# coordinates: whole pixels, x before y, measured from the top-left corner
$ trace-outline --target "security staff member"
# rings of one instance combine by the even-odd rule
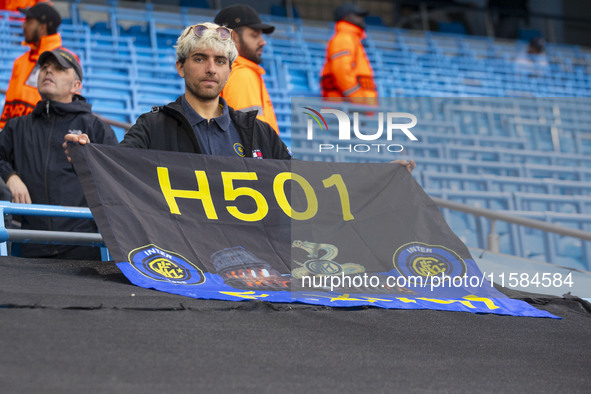
[[[263,78],[265,71],[261,66],[263,49],[266,44],[263,34],[270,34],[275,30],[274,26],[263,23],[255,10],[247,5],[240,4],[225,7],[215,17],[215,24],[226,26],[234,30],[233,39],[239,54],[233,64],[230,76],[222,92],[221,96],[227,101],[228,105],[237,110],[245,112],[256,110],[258,113],[257,118],[267,123],[279,134],[279,129],[274,109]]]
[[[347,2],[335,9],[334,15],[336,23],[335,28],[335,34],[328,43],[325,65],[322,71],[321,84],[322,97],[369,98],[377,98],[377,90],[373,70],[361,41],[366,37],[364,16],[368,13]],[[372,104],[371,100],[364,103]]]
[[[37,81],[40,68],[37,62],[42,52],[51,51],[62,46],[62,38],[56,31],[61,23],[61,18],[58,12],[50,4],[43,2],[26,9],[18,8],[26,17],[22,26],[25,39],[23,45],[29,46],[30,50],[19,57],[15,60],[5,99],[5,105],[0,120],[0,129],[4,128],[6,121],[11,118],[29,115],[42,98],[37,89]]]

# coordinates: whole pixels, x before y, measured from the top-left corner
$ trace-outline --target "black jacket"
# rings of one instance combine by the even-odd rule
[[[183,113],[181,101],[181,96],[176,101],[160,107],[153,107],[151,112],[141,115],[134,126],[130,128],[120,146],[137,148],[184,152],[203,153],[193,130]],[[261,157],[267,159],[281,159],[285,160],[292,159],[288,149],[278,136],[276,132],[266,123],[256,119],[257,111],[245,112],[236,111],[229,107],[229,114],[242,140],[246,157]]]
[[[68,162],[62,146],[65,134],[78,131],[89,135],[91,141],[111,145],[118,144],[113,129],[91,113],[91,105],[87,103],[83,97],[77,95],[72,103],[62,103],[45,100],[39,102],[31,114],[21,117],[10,119],[0,134],[0,175],[5,181],[14,173],[18,174],[26,185],[33,204],[41,204],[71,206],[87,206],[82,189],[71,164]],[[43,230],[64,231],[96,232],[96,225],[89,219],[54,218],[38,216],[22,216],[22,228]],[[23,257],[50,256],[72,247],[65,245],[23,245]]]

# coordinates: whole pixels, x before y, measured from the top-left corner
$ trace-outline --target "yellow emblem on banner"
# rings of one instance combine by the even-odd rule
[[[446,271],[447,266],[438,259],[430,257],[419,257],[412,260],[411,265],[416,273],[422,276],[436,276]]]
[[[299,267],[292,269],[292,276],[296,279],[300,279],[305,276],[314,276],[349,275],[361,273],[365,272],[365,267],[359,264],[351,263],[339,264],[333,260],[338,254],[338,249],[335,245],[329,244],[309,242],[309,241],[294,240],[292,243],[292,248],[299,248],[308,252],[307,257],[312,258],[303,262],[292,259]]]
[[[185,270],[181,267],[173,262],[164,258],[160,258],[152,261],[147,265],[155,272],[167,278],[172,279],[182,279],[185,275]]]

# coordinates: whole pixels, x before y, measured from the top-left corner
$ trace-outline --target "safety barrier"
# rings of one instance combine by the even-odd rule
[[[25,243],[60,244],[91,246],[97,246],[101,247],[101,254],[103,261],[109,260],[110,258],[101,235],[97,233],[70,232],[37,230],[17,229],[7,228],[4,219],[5,215],[38,216],[46,216],[72,218],[93,219],[90,209],[78,207],[69,207],[34,204],[21,204],[4,201],[0,201],[0,255],[6,256],[8,252],[7,241]]]

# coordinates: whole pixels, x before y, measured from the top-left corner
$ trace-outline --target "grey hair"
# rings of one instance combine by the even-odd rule
[[[178,62],[184,63],[190,53],[198,49],[208,49],[221,50],[227,57],[230,63],[230,67],[238,55],[238,52],[231,36],[228,40],[221,40],[215,29],[221,26],[213,23],[205,22],[200,24],[210,28],[204,32],[202,38],[192,33],[193,26],[186,27],[179,37],[175,46]]]

